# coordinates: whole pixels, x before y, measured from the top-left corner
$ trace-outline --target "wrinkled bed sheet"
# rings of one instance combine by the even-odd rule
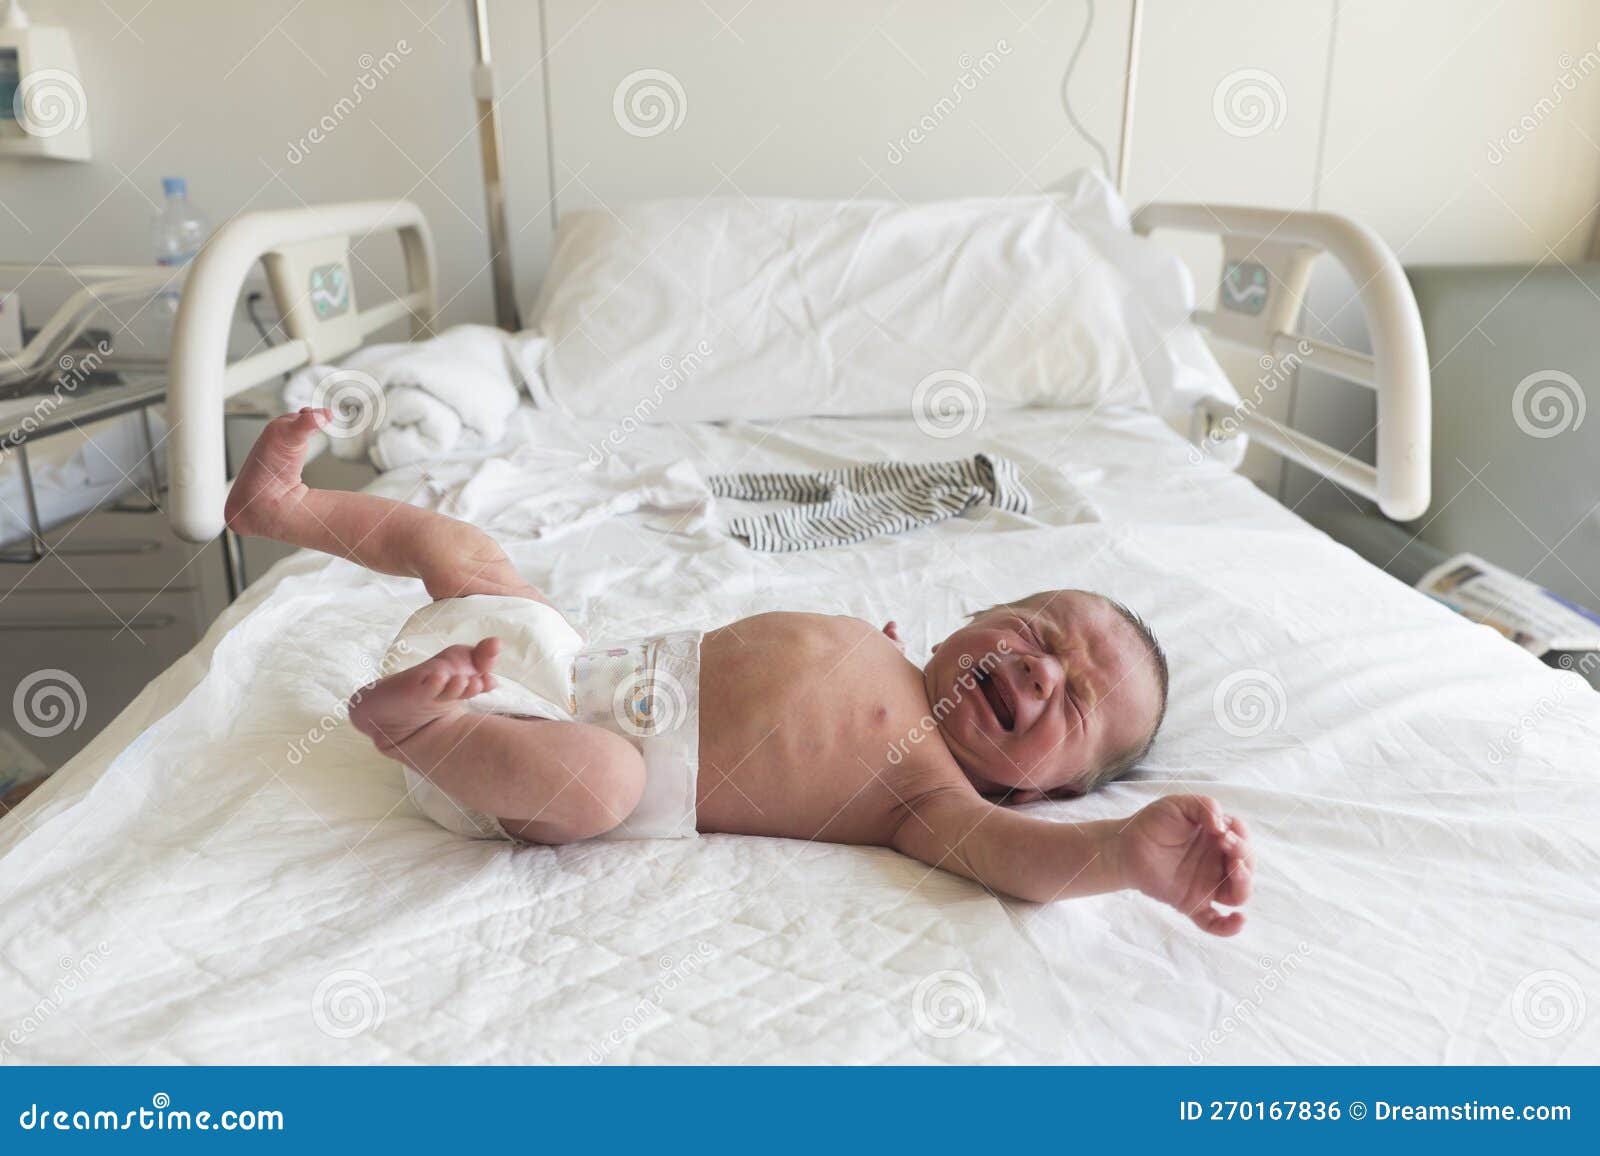
[[[525,446],[507,457],[387,474],[378,488],[497,527],[524,572],[595,633],[712,625],[764,608],[808,609],[899,621],[916,657],[971,610],[1040,588],[1072,584],[1106,591],[1146,613],[1169,651],[1174,675],[1168,724],[1143,770],[1091,799],[1039,805],[1057,819],[1118,816],[1172,789],[1205,789],[1250,823],[1261,863],[1248,929],[1233,941],[1207,940],[1175,913],[1129,893],[1040,907],[1011,902],[887,851],[737,837],[533,849],[461,840],[434,827],[403,799],[401,773],[344,723],[340,706],[423,595],[418,583],[369,575],[347,562],[299,553],[272,571],[0,831],[0,1058],[13,1062],[891,1061],[1547,1062],[1600,1060],[1600,696],[1374,570],[1214,463],[1192,463],[1189,449],[1148,414],[994,413],[975,434],[935,440],[905,421],[831,420],[631,432],[607,457],[615,487],[684,459],[696,470],[807,469],[896,455],[933,461],[990,449],[1022,464],[1037,499],[1029,517],[992,512],[850,549],[758,556],[718,532],[731,507],[642,509],[533,539],[544,505],[567,500],[576,520],[588,498],[563,486],[608,430],[522,413]]]

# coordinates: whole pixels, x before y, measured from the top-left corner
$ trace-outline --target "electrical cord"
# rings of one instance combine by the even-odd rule
[[[1070,124],[1083,140],[1097,153],[1102,169],[1108,178],[1113,175],[1107,150],[1087,129],[1078,118],[1072,106],[1069,89],[1071,79],[1089,39],[1095,19],[1095,0],[1085,0],[1086,18],[1082,32],[1068,62],[1060,86],[1062,108]]]
[[[258,309],[264,297],[260,291],[252,291],[247,295],[245,303],[246,313],[261,337],[262,343],[270,347],[276,344],[272,339],[270,332],[258,313]]]

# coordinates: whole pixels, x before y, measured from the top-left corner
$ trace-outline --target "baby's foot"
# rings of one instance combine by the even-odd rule
[[[382,750],[391,750],[435,721],[462,713],[467,699],[495,688],[496,682],[491,672],[499,651],[499,639],[491,637],[480,641],[476,646],[454,645],[418,665],[359,689],[350,701],[350,720]]]
[[[272,536],[272,527],[286,506],[291,506],[307,491],[300,474],[311,437],[333,416],[329,410],[304,408],[295,413],[282,415],[268,422],[249,454],[230,490],[225,509],[225,520],[229,528],[242,535]]]

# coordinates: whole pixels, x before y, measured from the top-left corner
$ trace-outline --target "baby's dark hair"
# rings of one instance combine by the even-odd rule
[[[1105,599],[1133,629],[1146,649],[1156,675],[1159,697],[1156,717],[1144,741],[1135,748],[1112,760],[1093,774],[1081,791],[1086,794],[1125,775],[1143,760],[1148,753],[1163,722],[1167,706],[1169,682],[1169,664],[1163,648],[1146,622],[1128,606],[1102,595]]]

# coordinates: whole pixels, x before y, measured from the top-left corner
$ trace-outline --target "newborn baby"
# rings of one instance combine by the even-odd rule
[[[232,529],[342,556],[381,573],[419,578],[435,601],[401,631],[392,672],[352,697],[351,720],[388,757],[401,762],[424,813],[461,834],[553,845],[616,834],[736,833],[889,847],[1013,897],[1041,902],[1130,888],[1172,905],[1212,935],[1236,934],[1248,899],[1254,862],[1244,824],[1207,797],[1165,796],[1125,819],[1070,824],[1029,816],[1008,805],[1087,792],[1133,766],[1148,748],[1164,712],[1168,676],[1161,651],[1138,617],[1101,595],[1055,590],[983,611],[937,646],[924,670],[904,658],[893,622],[880,631],[857,619],[804,613],[764,613],[709,631],[591,647],[517,571],[492,539],[469,524],[370,494],[310,490],[299,478],[307,444],[329,411],[302,410],[269,423],[231,490],[225,515]]]

